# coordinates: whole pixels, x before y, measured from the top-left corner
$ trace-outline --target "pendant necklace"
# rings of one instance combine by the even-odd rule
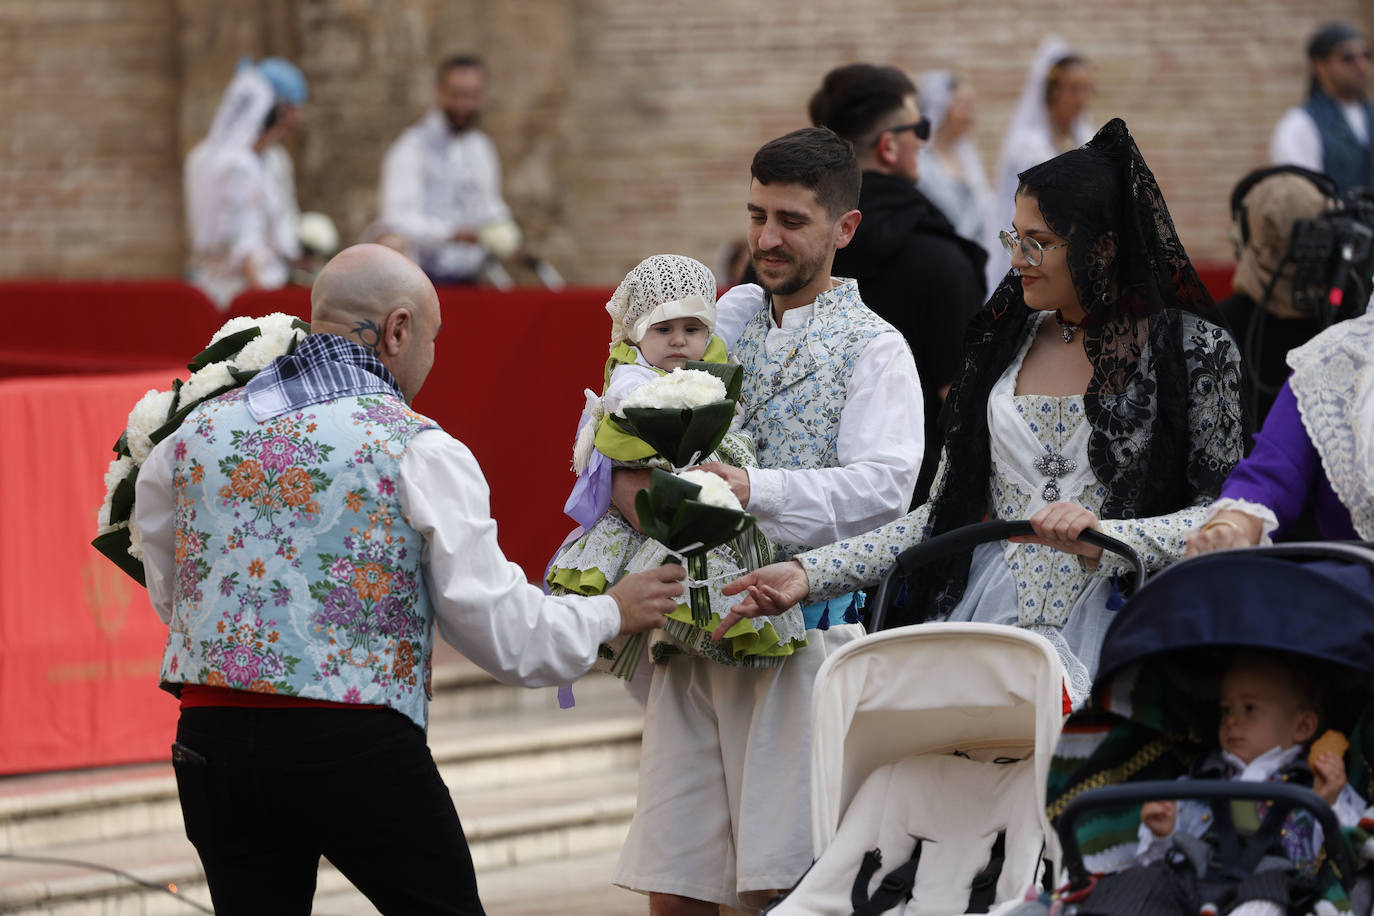
[[[1055,319],[1059,326],[1062,339],[1066,344],[1073,342],[1074,336],[1074,332],[1081,329],[1080,325],[1069,322],[1064,319],[1060,310],[1055,310]]]

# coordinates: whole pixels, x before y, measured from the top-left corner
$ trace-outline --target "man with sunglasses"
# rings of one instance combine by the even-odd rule
[[[1370,48],[1364,37],[1349,23],[1337,21],[1324,26],[1309,40],[1308,51],[1311,75],[1308,97],[1304,105],[1288,109],[1277,123],[1269,146],[1272,162],[1297,165],[1330,175],[1342,195],[1354,188],[1374,188],[1374,107],[1365,91],[1371,62]]]
[[[810,101],[810,118],[815,125],[827,127],[852,144],[863,174],[858,208],[863,216],[850,244],[835,253],[834,275],[857,280],[864,303],[898,329],[912,348],[925,400],[925,454],[914,498],[917,505],[925,500],[938,463],[941,443],[938,420],[943,400],[960,365],[964,328],[985,299],[984,265],[987,255],[981,246],[960,237],[940,210],[916,189],[919,150],[930,137],[930,123],[921,115],[914,83],[897,67],[858,63],[831,69]]]

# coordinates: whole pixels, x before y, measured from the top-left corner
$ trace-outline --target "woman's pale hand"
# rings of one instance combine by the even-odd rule
[[[1257,545],[1261,539],[1263,523],[1259,518],[1237,510],[1222,510],[1195,532],[1188,537],[1186,544],[1186,556],[1190,557],[1213,551]]]
[[[809,591],[809,582],[804,569],[798,561],[786,561],[761,568],[727,584],[722,589],[723,595],[732,596],[747,591],[746,597],[734,606],[713,633],[713,638],[718,641],[741,619],[783,613],[806,598]]]
[[[1085,529],[1101,530],[1097,517],[1089,510],[1073,502],[1053,502],[1039,510],[1029,520],[1036,534],[1011,538],[1014,543],[1038,543],[1065,552],[1080,555],[1091,566],[1095,566],[1102,554],[1102,548],[1076,540]]]

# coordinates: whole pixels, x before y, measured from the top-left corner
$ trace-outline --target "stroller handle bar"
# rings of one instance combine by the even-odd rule
[[[1323,830],[1323,845],[1339,877],[1348,889],[1355,876],[1355,867],[1339,823],[1330,806],[1310,789],[1285,783],[1252,783],[1186,779],[1182,780],[1158,780],[1109,786],[1088,791],[1073,799],[1060,816],[1057,828],[1061,843],[1064,867],[1071,887],[1082,887],[1089,879],[1075,831],[1078,821],[1094,810],[1114,806],[1118,807],[1160,799],[1181,800],[1217,799],[1276,803],[1290,809],[1303,809],[1312,815]]]
[[[867,629],[873,633],[883,629],[887,611],[901,586],[899,579],[908,577],[920,566],[967,551],[981,544],[1035,533],[1029,520],[991,520],[967,526],[930,538],[903,551],[885,574],[871,602]],[[1120,555],[1133,565],[1137,589],[1145,581],[1147,573],[1144,561],[1134,548],[1122,541],[1094,529],[1087,529],[1080,534],[1078,540]]]

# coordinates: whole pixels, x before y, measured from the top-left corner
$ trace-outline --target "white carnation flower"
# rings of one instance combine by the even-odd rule
[[[141,530],[136,521],[136,516],[132,514],[128,522],[128,526],[131,540],[127,552],[137,560],[142,561],[144,556],[143,541]]]
[[[480,228],[476,233],[479,244],[490,252],[496,259],[503,260],[514,254],[519,248],[523,240],[521,231],[517,224],[507,219],[488,223]]]
[[[742,512],[743,508],[726,481],[715,473],[702,470],[690,470],[681,472],[677,476],[681,479],[700,486],[701,490],[695,500],[710,505]]]
[[[133,459],[126,456],[119,456],[110,463],[104,478],[106,495],[97,516],[98,534],[104,534],[116,528],[109,521],[112,505],[112,498],[116,486],[128,476],[135,466]]]
[[[151,388],[139,401],[129,414],[127,424],[127,444],[135,463],[142,465],[154,447],[149,436],[165,423],[173,402],[173,395],[171,391],[159,391]]]
[[[623,417],[626,408],[674,409],[692,408],[726,399],[725,383],[716,376],[703,370],[677,368],[663,376],[648,382],[635,389],[622,402],[616,414]]]
[[[228,363],[214,363],[194,373],[180,389],[179,393],[178,408],[199,402],[211,394],[236,383],[230,371]]]
[[[229,320],[215,332],[209,343],[213,344],[225,337],[257,326],[259,320],[248,316],[241,316]]]

